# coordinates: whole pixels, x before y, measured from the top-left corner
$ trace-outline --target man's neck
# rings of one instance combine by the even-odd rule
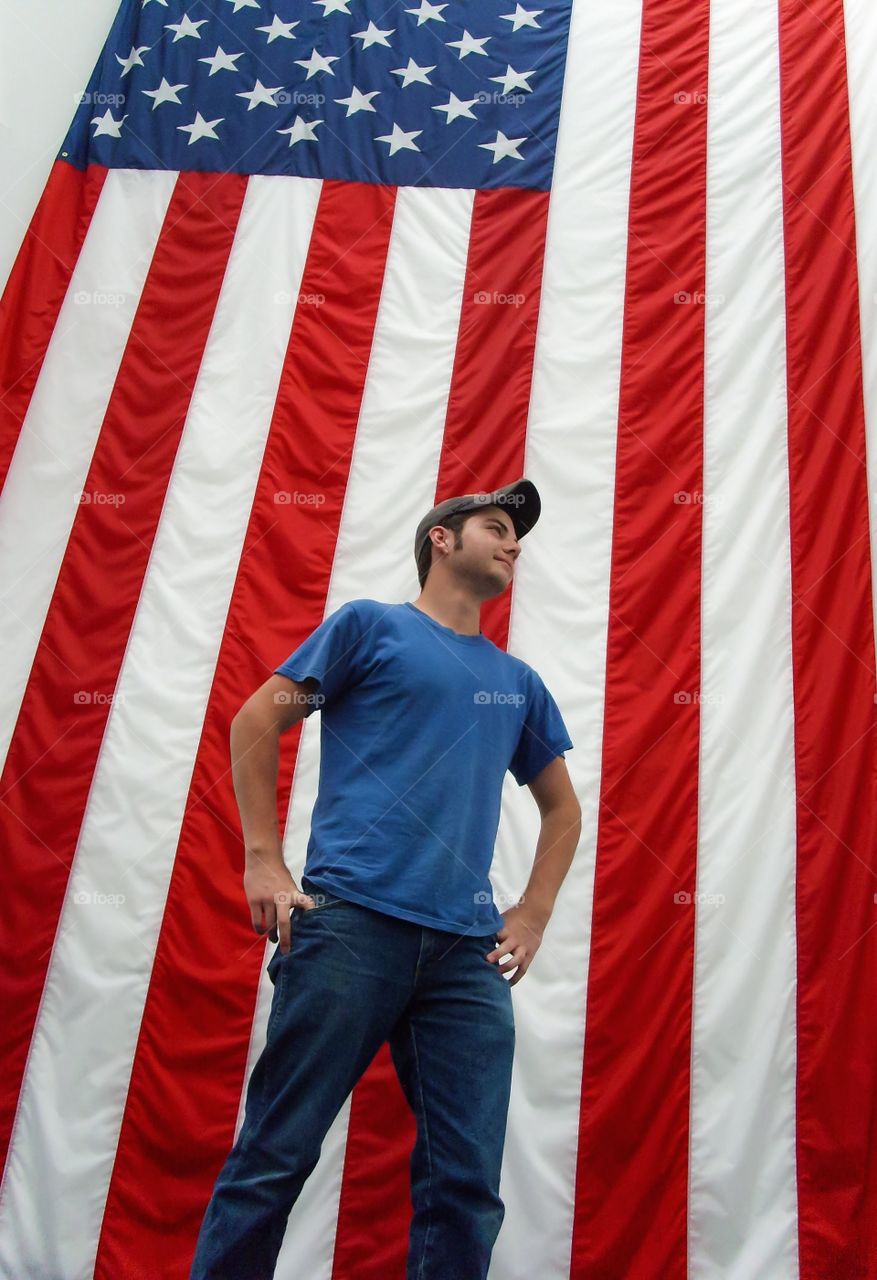
[[[428,592],[424,589],[418,598],[410,603],[436,621],[461,634],[477,636],[481,633],[480,620],[480,604],[465,595],[448,596],[445,592],[437,596],[435,592]]]

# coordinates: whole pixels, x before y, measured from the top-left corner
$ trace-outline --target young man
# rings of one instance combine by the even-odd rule
[[[324,1135],[385,1040],[418,1127],[411,1165],[412,1214],[407,1280],[484,1280],[505,1209],[499,1194],[515,1035],[511,991],[533,959],[581,834],[581,812],[561,754],[572,745],[556,703],[532,667],[495,646],[479,631],[480,604],[509,588],[523,537],[537,521],[542,506],[535,486],[524,478],[489,494],[471,494],[439,503],[420,521],[414,547],[422,593],[415,601],[388,605],[369,598],[352,600],[329,615],[243,706],[231,726],[233,774],[245,842],[244,886],[256,932],[280,941],[267,966],[274,990],[264,1049],[251,1074],[242,1130],[217,1180],[203,1221],[190,1280],[267,1280],[272,1276],[290,1211],[318,1160]],[[320,777],[300,890],[283,862],[276,802],[279,736],[319,706],[322,711]],[[532,791],[542,818],[534,866],[520,903],[498,913],[489,879],[505,771]]]

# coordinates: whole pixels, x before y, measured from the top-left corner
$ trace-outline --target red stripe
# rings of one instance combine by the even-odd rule
[[[435,501],[456,494],[494,488],[522,475],[548,206],[547,193],[500,189],[480,192],[475,197],[462,308]],[[404,1276],[411,1214],[408,1161],[416,1130],[385,1044],[353,1093],[334,1256],[334,1275],[367,1280]],[[510,591],[484,606],[482,628],[498,646],[507,647]]]
[[[152,1280],[159,1275],[185,1275],[213,1183],[232,1143],[244,1079],[256,997],[265,958],[265,939],[255,936],[242,890],[243,848],[228,755],[228,724],[244,700],[323,618],[378,305],[396,192],[373,184],[325,182],[301,286],[301,295],[322,294],[321,306],[298,305],[202,733],[154,963],[104,1219],[95,1273],[96,1280]],[[279,814],[285,819],[299,730],[281,739]],[[292,489],[321,496],[321,503],[276,504],[274,494]]]
[[[797,1149],[800,1277],[804,1280],[872,1275],[877,1256],[877,1022],[877,958],[874,929],[877,858],[877,750],[872,596],[856,246],[842,0],[808,0],[808,5],[780,4],[781,111],[786,277],[787,356],[797,848]]]
[[[2,489],[41,366],[108,170],[95,164],[82,171],[59,159],[53,165],[46,186],[21,245],[0,304],[0,485]]]
[[[84,489],[87,495],[120,495],[123,504],[95,501],[79,507],[45,622],[0,783],[0,843],[5,849],[7,887],[0,901],[0,952],[11,999],[1,1035],[5,1069],[0,1107],[0,1139],[5,1157],[25,1062],[91,783],[145,570],[246,187],[246,179],[195,174],[178,181],[110,401]],[[89,702],[76,698],[84,690]]]
[[[699,495],[702,488],[704,305],[675,299],[704,291],[709,5],[706,0],[646,0],[643,13],[630,204],[610,588],[603,750],[571,1263],[571,1277],[623,1277],[627,1280],[674,1280],[685,1276],[694,909],[673,897],[696,890],[700,653],[701,501],[673,501],[679,490]]]

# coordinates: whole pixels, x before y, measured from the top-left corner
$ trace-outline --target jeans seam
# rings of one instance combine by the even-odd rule
[[[415,1076],[423,1125],[424,1143],[428,1167],[428,1175],[426,1192],[427,1206],[427,1223],[424,1235],[420,1261],[417,1273],[418,1280],[422,1279],[432,1225],[433,1208],[432,1204],[431,1187],[433,1168],[425,1102],[423,1094],[422,1080],[413,1021],[409,1025],[414,1062]]]
[[[279,1016],[281,1010],[284,992],[284,982],[285,968],[281,963],[277,977],[278,988],[276,995],[266,1028],[266,1043],[270,1037],[271,1032]]]

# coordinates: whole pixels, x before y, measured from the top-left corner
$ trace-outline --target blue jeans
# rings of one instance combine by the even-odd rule
[[[405,1095],[416,1119],[416,1139],[410,1163],[412,1206],[406,1280],[484,1280],[504,1214],[499,1185],[509,1100],[515,1032],[510,982],[484,956],[496,946],[496,935],[460,935],[410,922],[339,898],[303,877],[302,887],[319,905],[292,910],[292,948],[285,957],[277,946],[267,966],[274,989],[264,1048],[250,1075],[242,1129],[218,1177],[201,1228],[189,1280],[268,1280],[273,1274],[289,1214],[317,1161],[327,1130],[385,1040]]]

